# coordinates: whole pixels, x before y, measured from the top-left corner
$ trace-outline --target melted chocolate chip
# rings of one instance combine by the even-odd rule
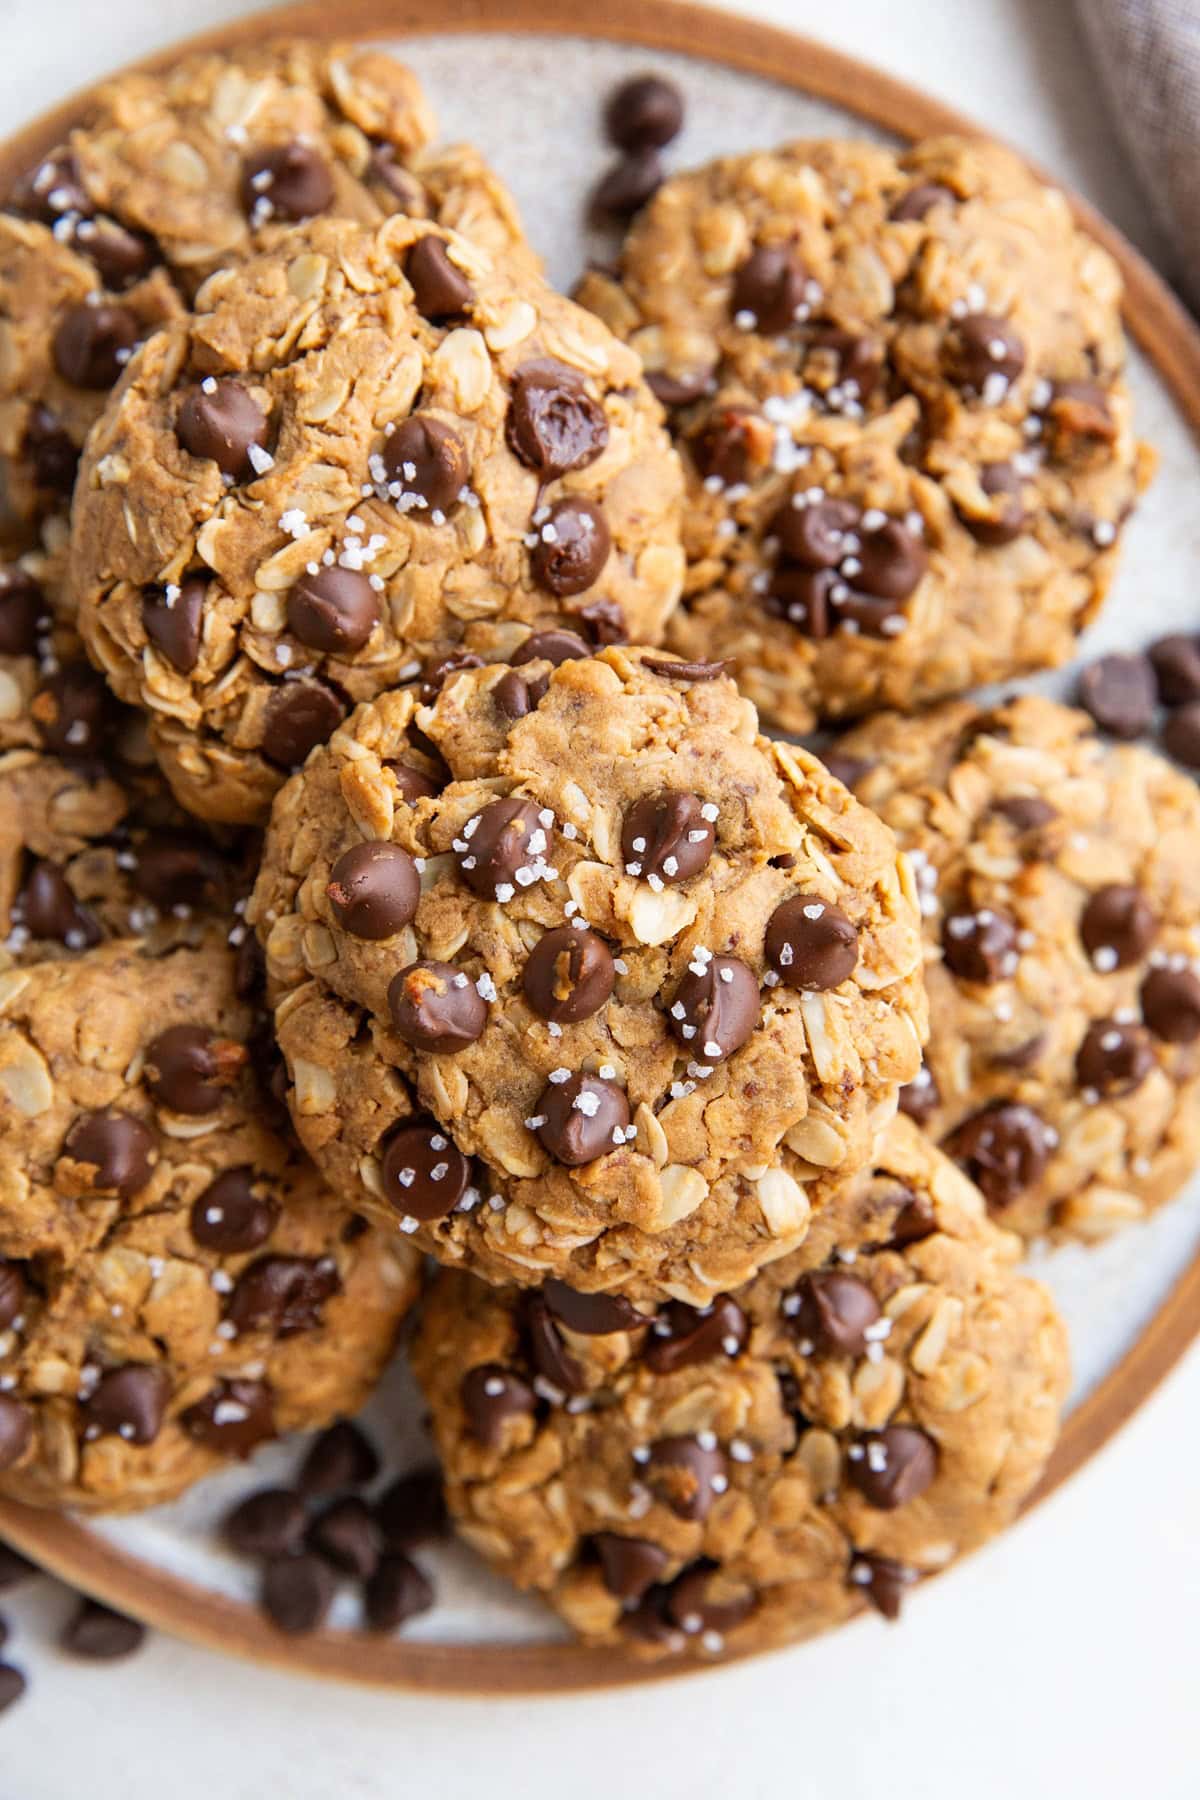
[[[728,1462],[711,1431],[689,1436],[668,1436],[651,1445],[646,1462],[635,1465],[659,1499],[680,1517],[695,1522],[702,1522],[708,1517],[715,1499],[728,1489]]]
[[[519,873],[535,869],[545,858],[548,848],[548,827],[542,823],[537,803],[513,796],[492,802],[464,826],[457,843],[465,846],[456,852],[459,872],[466,886],[480,898],[506,900],[517,890]]]
[[[27,1285],[20,1263],[0,1256],[0,1331],[7,1331],[23,1313],[27,1299]]]
[[[258,224],[273,219],[295,222],[311,218],[328,210],[335,198],[334,183],[327,163],[312,146],[299,140],[250,153],[242,162],[241,197],[243,206],[253,223]]]
[[[423,958],[398,972],[388,987],[388,1003],[391,1020],[400,1038],[412,1047],[430,1054],[455,1055],[481,1038],[488,1022],[488,1007],[469,976],[452,964]]]
[[[346,715],[346,704],[330,687],[316,680],[297,680],[282,683],[269,702],[264,723],[262,753],[269,760],[286,769],[294,768],[303,763],[312,749],[326,742]]]
[[[381,1169],[384,1197],[400,1215],[428,1223],[447,1216],[464,1196],[470,1180],[470,1166],[465,1157],[435,1124],[414,1123],[401,1126],[389,1135],[383,1147]]]
[[[578,1022],[594,1015],[608,1002],[616,979],[612,953],[602,939],[583,926],[567,925],[546,932],[531,951],[523,973],[523,990],[528,1003],[540,1017],[562,1024]]]
[[[599,647],[629,643],[630,637],[627,622],[622,608],[618,602],[610,599],[599,599],[588,602],[578,609],[575,615],[586,627],[593,643]]]
[[[9,208],[24,216],[52,226],[65,216],[74,215],[84,218],[91,217],[96,208],[83,184],[77,157],[68,149],[60,148],[53,151],[15,182],[7,204]]]
[[[1075,1066],[1076,1079],[1080,1088],[1107,1099],[1122,1097],[1136,1090],[1153,1070],[1155,1059],[1149,1036],[1143,1027],[1108,1019],[1093,1022],[1089,1027],[1078,1050]]]
[[[949,914],[944,921],[941,938],[944,963],[959,980],[982,984],[994,984],[1015,974],[1018,961],[1018,932],[1016,922],[1006,913],[985,907],[979,911]]]
[[[302,644],[324,654],[350,656],[366,645],[380,618],[379,599],[367,575],[360,571],[334,565],[318,567],[317,574],[304,573],[291,589],[287,598],[287,620],[289,629]]]
[[[745,485],[769,460],[773,440],[771,430],[760,413],[748,407],[729,406],[715,409],[690,441],[693,460],[702,479],[730,487]]]
[[[29,1409],[9,1393],[0,1392],[0,1472],[14,1467],[26,1453],[33,1439],[33,1415]]]
[[[988,516],[960,512],[962,522],[976,541],[988,547],[1003,547],[1021,535],[1025,528],[1027,521],[1022,499],[1022,482],[1017,470],[1009,462],[989,462],[980,468],[980,485],[984,493],[1001,502]]]
[[[835,590],[846,586],[836,569],[815,571],[781,562],[770,574],[770,583],[764,602],[769,613],[786,619],[800,629],[806,637],[818,642],[828,637],[833,627],[832,596]]]
[[[179,409],[176,432],[181,447],[194,458],[214,461],[222,473],[239,482],[250,481],[256,473],[250,454],[252,448],[265,449],[268,438],[268,419],[255,397],[236,380],[210,378],[185,394]]]
[[[0,566],[0,656],[28,656],[36,653],[40,628],[48,616],[48,609],[41,586],[24,571],[14,566]]]
[[[408,517],[431,517],[434,524],[440,523],[458,501],[470,475],[470,461],[464,440],[456,430],[429,414],[415,413],[398,425],[385,440],[382,455],[390,489],[399,488],[397,498]]]
[[[393,1553],[383,1557],[365,1585],[363,1599],[365,1623],[371,1631],[390,1633],[409,1620],[431,1609],[434,1603],[434,1589],[425,1574],[403,1554]]]
[[[894,519],[887,519],[876,528],[862,531],[859,550],[856,554],[859,567],[853,578],[854,587],[872,596],[899,602],[909,599],[928,569],[928,554],[920,538],[904,524]]]
[[[418,691],[420,700],[426,704],[432,704],[452,676],[466,670],[483,667],[482,659],[475,653],[460,648],[423,666],[421,683]]]
[[[905,1590],[919,1579],[918,1571],[896,1560],[872,1554],[856,1553],[849,1570],[850,1583],[862,1591],[875,1609],[891,1623],[900,1618]]]
[[[739,1304],[730,1295],[720,1295],[708,1306],[696,1308],[679,1301],[671,1302],[661,1309],[643,1346],[643,1362],[657,1374],[667,1375],[721,1356],[731,1358],[740,1354],[748,1342],[750,1331],[749,1320]]]
[[[249,1265],[239,1277],[227,1304],[226,1318],[238,1335],[263,1329],[283,1338],[314,1329],[320,1324],[325,1303],[340,1291],[341,1284],[336,1265],[329,1256],[320,1259],[268,1254]]]
[[[253,1493],[233,1508],[223,1521],[223,1534],[227,1543],[238,1554],[254,1558],[293,1554],[302,1548],[307,1525],[307,1513],[302,1497],[289,1489],[267,1488]]]
[[[870,1287],[858,1277],[833,1268],[804,1275],[792,1291],[796,1309],[788,1314],[792,1330],[801,1341],[808,1343],[820,1354],[858,1357],[865,1354],[870,1342],[870,1328],[878,1323],[883,1315]]]
[[[150,237],[130,230],[111,219],[80,219],[72,224],[68,240],[72,248],[90,260],[100,276],[104,287],[112,292],[124,292],[146,277],[159,259],[158,248]]]
[[[609,558],[612,546],[611,533],[603,512],[597,505],[583,498],[569,497],[555,502],[548,510],[547,517],[534,527],[538,540],[530,554],[531,573],[536,584],[559,599],[583,592],[596,582]]]
[[[575,633],[566,629],[547,629],[530,635],[514,654],[512,660],[514,666],[522,666],[535,661],[548,661],[556,667],[568,661],[589,659],[593,654],[591,646]]]
[[[555,1160],[568,1167],[584,1166],[622,1146],[632,1117],[626,1094],[613,1078],[579,1072],[564,1081],[548,1083],[539,1098],[536,1111],[543,1122],[535,1128],[542,1145]]]
[[[859,524],[862,512],[857,505],[834,497],[798,505],[790,500],[777,512],[770,527],[771,534],[779,538],[782,553],[788,560],[810,570],[833,569],[848,555],[845,539]]]
[[[841,909],[812,894],[797,894],[782,902],[773,912],[767,924],[765,942],[766,957],[785,984],[798,990],[823,991],[835,988],[851,976],[858,963],[858,930]]]
[[[92,1194],[114,1193],[127,1200],[141,1191],[150,1180],[157,1158],[156,1142],[152,1132],[141,1121],[126,1113],[115,1110],[102,1110],[84,1114],[72,1125],[64,1140],[63,1155],[89,1172],[88,1191]]]
[[[118,1435],[126,1442],[141,1446],[154,1442],[161,1429],[171,1392],[171,1377],[165,1368],[149,1365],[129,1364],[103,1373],[87,1398],[80,1403],[85,1437],[93,1438],[105,1435]]]
[[[1034,1110],[1023,1104],[997,1104],[972,1116],[953,1133],[945,1146],[981,1189],[990,1207],[1000,1210],[1010,1205],[1040,1180],[1046,1170],[1054,1141],[1047,1125]]]
[[[154,584],[143,589],[141,603],[142,625],[149,643],[180,673],[189,674],[198,664],[202,639],[204,609],[208,588],[208,577],[199,574],[187,576],[177,587],[169,589]]]
[[[31,704],[31,713],[45,749],[67,758],[89,758],[99,753],[112,718],[111,702],[103,678],[87,664],[70,663],[48,678],[39,688]]]
[[[1026,351],[1022,340],[1007,319],[983,313],[972,313],[963,318],[947,339],[947,360],[952,377],[963,387],[989,397],[995,380],[1002,384],[1001,392],[1022,373],[1026,362]]]
[[[643,796],[627,808],[622,824],[621,849],[626,873],[651,883],[672,885],[691,879],[706,867],[715,849],[715,821],[705,816],[706,804],[695,793],[664,790]]]
[[[1158,698],[1155,671],[1148,658],[1140,655],[1114,653],[1098,659],[1084,670],[1079,682],[1079,699],[1097,725],[1112,736],[1124,740],[1132,740],[1144,735],[1153,720]]]
[[[38,403],[31,412],[22,446],[22,452],[31,469],[35,485],[45,493],[69,499],[74,488],[80,455],[80,450],[65,427],[52,411]]]
[[[222,1255],[242,1254],[261,1247],[271,1235],[279,1217],[279,1205],[273,1197],[260,1191],[261,1184],[250,1164],[224,1171],[194,1201],[190,1214],[191,1234],[197,1243]]]
[[[757,1596],[748,1589],[739,1591],[732,1588],[717,1565],[702,1563],[684,1571],[670,1587],[665,1604],[668,1617],[690,1636],[708,1633],[725,1634],[744,1622],[755,1610]],[[725,1597],[720,1596],[722,1580],[726,1583]]]
[[[743,961],[727,956],[710,957],[697,974],[697,965],[689,966],[668,1009],[668,1023],[673,1034],[696,1060],[713,1064],[734,1054],[753,1034],[760,1012],[760,994],[757,976]]]
[[[64,874],[53,862],[34,862],[16,906],[21,922],[34,939],[57,941],[72,949],[85,949],[100,942],[102,934],[93,914],[79,904]]]
[[[336,922],[346,933],[363,940],[380,941],[396,934],[415,917],[420,897],[420,878],[411,854],[388,842],[372,841],[358,844],[343,853],[333,866],[326,890]]]
[[[214,843],[180,832],[164,832],[139,845],[134,852],[133,886],[161,912],[193,911],[227,904],[232,874],[227,861]],[[251,945],[254,941],[248,937],[242,943]]]
[[[562,1396],[575,1395],[585,1391],[587,1384],[582,1365],[566,1348],[562,1335],[541,1295],[533,1294],[526,1299],[523,1311],[524,1332],[529,1360],[539,1376]]]
[[[517,458],[546,482],[589,465],[601,455],[609,439],[609,425],[602,406],[586,392],[581,374],[563,364],[546,359],[522,365],[511,378],[511,396],[506,419],[506,440]]]
[[[1158,921],[1148,901],[1137,887],[1119,884],[1110,884],[1096,891],[1087,902],[1080,920],[1081,939],[1096,968],[1103,974],[1135,964],[1147,953],[1157,934]]]
[[[729,665],[727,661],[687,661],[682,659],[654,658],[643,656],[642,667],[661,678],[691,683],[714,680],[724,675]]]
[[[405,273],[413,291],[415,305],[423,317],[432,322],[439,322],[457,317],[470,309],[474,296],[471,284],[450,259],[445,241],[431,233],[419,238],[410,249],[405,260]]]
[[[209,1028],[197,1025],[181,1024],[167,1029],[148,1044],[145,1057],[145,1083],[158,1102],[174,1111],[190,1115],[204,1115],[218,1110],[248,1062],[245,1046],[220,1036]]]
[[[1163,967],[1150,970],[1141,988],[1140,998],[1144,1021],[1153,1035],[1162,1041],[1177,1044],[1190,1044],[1200,1038],[1200,977],[1192,969]]]
[[[657,75],[643,75],[626,80],[614,91],[605,109],[605,126],[610,140],[619,147],[629,150],[651,147],[660,148],[674,139],[682,128],[684,116],[684,99],[676,83]]]
[[[336,1422],[319,1435],[308,1450],[297,1477],[297,1485],[301,1493],[310,1498],[333,1495],[347,1489],[357,1489],[370,1483],[379,1472],[380,1458],[373,1444],[356,1423],[344,1419]]]
[[[140,335],[137,319],[126,307],[113,303],[79,303],[69,307],[63,312],[53,337],[52,352],[56,370],[72,386],[89,391],[106,391],[116,383]]]
[[[888,1247],[898,1251],[927,1238],[938,1229],[937,1213],[933,1201],[927,1193],[900,1188],[896,1192],[903,1200],[893,1222]]]
[[[992,810],[1006,819],[1017,833],[1022,835],[1043,829],[1059,816],[1055,806],[1039,796],[1023,796],[1017,795],[1004,798],[995,802]]]
[[[336,1587],[336,1574],[320,1556],[306,1552],[271,1559],[264,1566],[260,1599],[263,1610],[278,1629],[290,1635],[301,1635],[315,1630],[323,1621],[332,1603]]]
[[[867,400],[878,386],[885,362],[885,348],[880,339],[870,334],[859,334],[834,327],[822,326],[812,332],[809,339],[810,349],[832,357],[836,364],[836,386],[840,389],[843,403],[852,398],[861,401]]]
[[[490,691],[492,700],[499,714],[513,723],[534,711],[548,684],[527,681],[510,669],[495,684]],[[542,690],[540,694],[536,692],[538,688]]]
[[[583,1335],[604,1335],[636,1329],[646,1324],[646,1317],[624,1296],[601,1293],[582,1293],[551,1277],[543,1286],[542,1295],[551,1313],[568,1329]]]
[[[738,324],[745,318],[751,328],[767,335],[776,335],[790,330],[804,313],[808,274],[792,244],[758,245],[739,267],[734,276],[730,305],[731,315]]]
[[[958,197],[951,189],[939,182],[927,181],[917,184],[909,189],[894,202],[888,215],[891,220],[897,222],[922,221],[936,205],[958,205]]]
[[[626,1604],[640,1600],[650,1587],[662,1580],[671,1561],[668,1552],[660,1546],[650,1541],[609,1532],[599,1532],[590,1537],[589,1544],[599,1560],[604,1585],[608,1592]]]
[[[497,1364],[484,1364],[469,1371],[462,1381],[460,1393],[468,1427],[475,1440],[489,1448],[497,1448],[504,1441],[506,1424],[513,1419],[533,1418],[536,1408],[536,1398],[531,1387],[517,1375]]]
[[[428,774],[400,761],[387,761],[384,765],[391,773],[402,800],[411,806],[422,798],[434,798],[441,790],[442,785]]]
[[[847,1475],[869,1505],[881,1510],[895,1510],[916,1498],[927,1489],[936,1477],[938,1462],[936,1446],[928,1434],[918,1428],[904,1425],[889,1425],[880,1431],[863,1434],[847,1455]]]
[[[900,1112],[920,1125],[924,1125],[933,1115],[941,1104],[941,1095],[934,1076],[927,1066],[923,1066],[912,1082],[902,1086],[899,1092],[898,1104]]]

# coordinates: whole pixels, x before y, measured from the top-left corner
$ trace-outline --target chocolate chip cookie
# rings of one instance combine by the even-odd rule
[[[1154,460],[1132,434],[1117,266],[1074,225],[1064,196],[1040,184],[1017,158],[996,146],[943,137],[901,152],[859,142],[810,142],[724,160],[668,181],[632,225],[617,277],[591,272],[577,294],[644,357],[651,385],[669,407],[688,475],[688,588],[669,641],[682,655],[731,657],[744,690],[770,720],[795,731],[884,704],[904,709],[984,683],[1065,661],[1113,575],[1117,539]]]

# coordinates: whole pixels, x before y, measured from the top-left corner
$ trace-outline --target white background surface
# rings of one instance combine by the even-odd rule
[[[74,1666],[51,1648],[67,1599],[44,1582],[0,1602],[15,1630],[8,1653],[31,1673],[31,1694],[0,1723],[0,1800],[208,1800],[382,1800],[410,1792],[437,1799],[599,1800],[642,1789],[657,1800],[829,1796],[831,1800],[978,1800],[1062,1794],[1104,1800],[1134,1791],[1166,1800],[1200,1795],[1194,1718],[1200,1636],[1200,1359],[1195,1354],[1106,1454],[1006,1540],[918,1596],[898,1632],[868,1621],[818,1645],[683,1683],[564,1701],[452,1702],[325,1688],[238,1665],[161,1639],[121,1671]],[[1027,150],[1088,195],[1151,254],[1162,254],[1120,158],[1065,0],[757,0],[741,9],[822,37],[942,96]],[[0,0],[0,131],[128,57],[248,10],[241,0]]]

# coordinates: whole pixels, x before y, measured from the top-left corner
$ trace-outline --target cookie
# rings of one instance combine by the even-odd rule
[[[1039,697],[1025,697],[988,712],[962,701],[913,720],[884,714],[841,739],[830,761],[893,829],[915,863],[925,917],[931,1028],[926,1069],[900,1102],[977,1180],[997,1218],[1025,1235],[1097,1240],[1171,1198],[1200,1160],[1200,800],[1195,783],[1148,748],[1102,743],[1085,714]]]
[[[1152,469],[1152,455],[1132,434],[1118,270],[1109,255],[1074,226],[1066,200],[1000,147],[945,137],[900,152],[861,142],[806,142],[723,160],[667,181],[631,227],[617,276],[592,271],[577,294],[644,357],[651,384],[668,405],[688,476],[688,588],[669,641],[684,656],[732,657],[740,684],[771,722],[802,733],[818,721],[890,706],[902,709],[1065,660],[1112,580],[1118,535]]]
[[[248,918],[263,939],[297,1132],[334,1187],[438,1257],[498,1281],[533,1285],[552,1275],[583,1289],[703,1302],[803,1241],[811,1219],[866,1160],[903,1084],[917,1071],[925,1022],[919,923],[911,876],[889,833],[804,751],[760,737],[755,712],[718,669],[613,647],[589,659],[579,643],[572,660],[458,671],[427,708],[403,691],[361,708],[278,797]]]
[[[182,804],[202,817],[261,820],[284,776],[360,702],[454,655],[474,660],[514,653],[533,628],[559,625],[656,641],[681,586],[680,470],[635,357],[594,319],[533,276],[514,275],[463,239],[401,216],[373,231],[326,219],[295,230],[281,253],[209,279],[194,318],[158,335],[137,357],[88,447],[74,510],[73,577],[85,642],[120,697],[148,709],[152,744]]]
[[[495,1289],[448,1271],[434,1281],[411,1352],[446,1475],[446,1496],[461,1537],[518,1586],[542,1593],[582,1639],[648,1656],[736,1654],[804,1637],[844,1621],[869,1603],[893,1619],[908,1588],[1005,1527],[1038,1479],[1054,1443],[1067,1382],[1066,1335],[1045,1289],[1013,1272],[1019,1240],[991,1226],[972,1185],[904,1120],[896,1121],[858,1195],[859,1252],[822,1261],[815,1241],[700,1312],[676,1301],[649,1314],[551,1282],[540,1295]]]

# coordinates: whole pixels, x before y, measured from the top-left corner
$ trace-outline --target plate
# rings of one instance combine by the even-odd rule
[[[175,47],[160,63],[198,47],[225,49],[274,33],[359,35],[396,49],[419,73],[439,115],[443,138],[472,138],[512,186],[552,280],[567,288],[589,256],[611,256],[613,242],[582,230],[583,196],[611,157],[598,128],[601,101],[617,80],[650,65],[678,79],[688,98],[688,127],[668,153],[672,169],[796,136],[855,133],[883,139],[974,128],[950,108],[853,59],[769,26],[670,0],[610,0],[588,38],[577,35],[578,9],[570,0],[458,0],[450,34],[443,0],[342,0],[335,12],[322,1],[279,8]],[[682,1675],[693,1665],[640,1666],[614,1650],[592,1650],[567,1642],[544,1607],[513,1592],[457,1546],[425,1555],[438,1591],[438,1607],[397,1639],[355,1632],[354,1601],[341,1595],[328,1629],[298,1640],[276,1633],[253,1605],[253,1572],[220,1549],[213,1525],[242,1492],[288,1476],[300,1453],[295,1443],[270,1446],[249,1467],[225,1471],[168,1507],[127,1518],[85,1521],[0,1502],[0,1534],[74,1585],[157,1627],[220,1650],[303,1673],[379,1686],[460,1694],[556,1692]],[[1200,1181],[1157,1218],[1091,1251],[1072,1246],[1033,1259],[1035,1271],[1054,1289],[1072,1332],[1077,1380],[1065,1432],[1032,1505],[1077,1471],[1140,1405],[1200,1330]],[[1082,223],[1108,246],[1124,269],[1138,425],[1162,452],[1160,475],[1127,531],[1122,568],[1104,616],[1086,640],[1088,655],[1195,625],[1193,501],[1200,479],[1200,332],[1156,275],[1110,226],[1081,201],[1073,201]],[[419,1428],[420,1402],[399,1365],[373,1400],[365,1421],[397,1470],[429,1456]],[[87,102],[78,94],[0,147],[2,186],[55,142]],[[1027,685],[1067,694],[1069,670]]]

